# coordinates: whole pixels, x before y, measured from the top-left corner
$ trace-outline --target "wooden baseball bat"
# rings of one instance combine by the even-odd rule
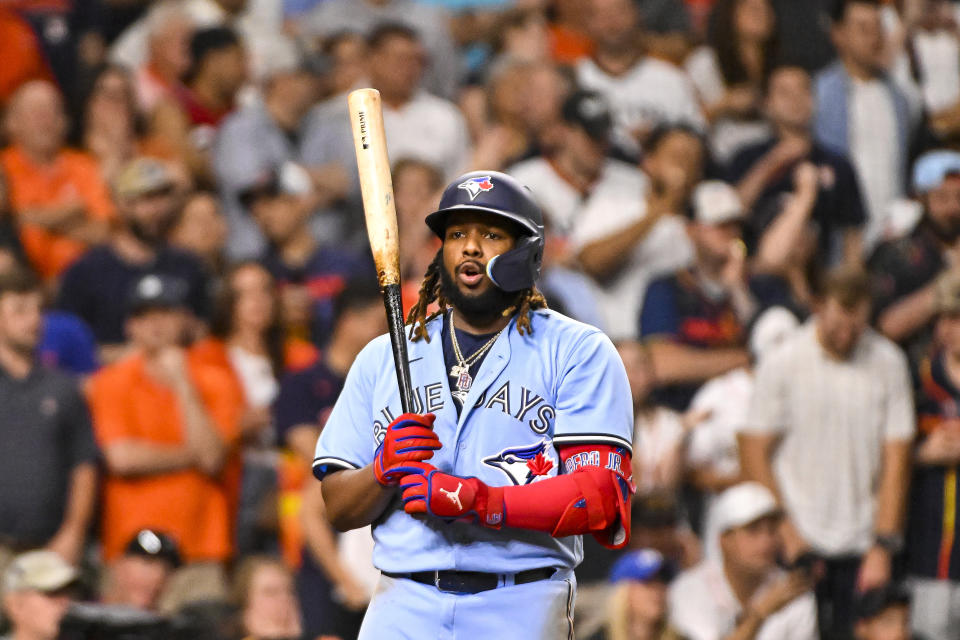
[[[368,236],[377,271],[379,284],[385,306],[403,413],[412,412],[415,408],[408,358],[402,304],[399,259],[399,237],[391,174],[387,151],[380,93],[371,87],[352,91],[348,97],[349,108]]]

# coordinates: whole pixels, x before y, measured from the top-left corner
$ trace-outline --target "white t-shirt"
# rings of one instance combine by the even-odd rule
[[[509,170],[510,174],[530,188],[552,226],[551,232],[566,237],[574,254],[593,241],[614,234],[644,217],[646,213],[646,197],[649,181],[643,172],[624,162],[608,159],[598,180],[586,199],[555,171],[549,162],[542,158],[535,158],[517,164]],[[667,216],[660,220],[636,247],[624,266],[611,278],[602,282],[593,281],[605,331],[614,339],[636,338],[639,313],[647,284],[655,278],[683,267],[692,262],[693,250],[680,216]]]
[[[687,461],[691,466],[708,468],[719,474],[730,475],[738,473],[740,468],[736,434],[746,425],[749,405],[754,385],[753,376],[746,368],[738,368],[708,381],[695,394],[690,405],[690,411],[709,411],[710,415],[693,429],[688,446]]]
[[[730,161],[738,151],[748,145],[768,139],[771,134],[771,128],[764,119],[742,120],[727,118],[719,118],[712,123],[708,136],[714,159],[722,164]],[[703,105],[710,105],[720,100],[726,92],[726,86],[714,50],[708,46],[701,46],[694,50],[687,58],[684,64],[687,73]]]
[[[273,372],[269,358],[258,354],[254,354],[235,346],[230,346],[227,351],[231,363],[240,380],[247,401],[250,406],[256,408],[269,407],[279,392],[279,386]]]
[[[654,58],[644,57],[625,73],[614,77],[601,69],[592,58],[584,58],[576,66],[577,84],[582,88],[599,92],[609,100],[613,112],[615,141],[629,151],[637,151],[635,132],[649,130],[659,124],[671,122],[685,122],[703,130],[705,122],[693,85],[682,70],[666,62]]]
[[[931,32],[918,30],[913,36],[912,43],[921,77],[921,86],[924,102],[929,111],[935,113],[955,106],[960,99],[960,42],[955,34],[949,31],[941,30]]]
[[[423,91],[418,91],[407,104],[397,110],[384,103],[383,108],[384,125],[387,138],[388,154],[392,163],[406,157],[433,164],[451,178],[462,173],[468,162],[470,147],[469,135],[463,115],[453,103]]]
[[[739,368],[710,380],[700,388],[692,399],[689,410],[694,411],[706,410],[710,412],[709,417],[698,424],[691,432],[687,448],[687,465],[692,468],[705,468],[722,475],[733,475],[739,473],[740,465],[737,434],[746,424],[754,383],[752,374],[746,368]],[[705,553],[707,557],[717,557],[719,550],[717,542],[717,530],[713,508],[717,496],[709,493],[706,497],[704,532]]]
[[[657,407],[649,413],[638,412],[635,420],[634,439],[634,468],[641,471],[634,474],[634,479],[639,495],[647,494],[663,488],[657,468],[663,464],[664,460],[681,446],[684,436],[684,430],[680,416],[676,411],[663,407]],[[683,462],[678,457],[678,463]]]
[[[720,561],[708,560],[680,574],[671,584],[668,594],[669,616],[670,625],[680,634],[692,640],[720,640],[734,630],[742,608],[724,575]],[[818,637],[815,599],[812,591],[800,596],[766,619],[755,636],[755,640],[814,640]],[[780,570],[772,570],[768,582],[757,591],[756,598],[781,575]]]
[[[868,327],[847,360],[839,361],[826,354],[817,337],[815,320],[810,320],[761,361],[755,375],[756,383],[745,432],[778,434],[782,437],[772,464],[786,508],[802,536],[819,552],[828,555],[862,554],[871,546],[874,515],[874,490],[880,473],[884,445],[891,441],[909,441],[915,432],[914,407],[906,357],[896,345]]]
[[[899,162],[900,155],[897,150],[899,143],[895,108],[887,86],[879,80],[864,81],[853,79],[849,103],[850,159],[857,171],[864,196],[868,219],[865,235],[865,242],[868,247],[874,244],[884,226],[888,210],[895,200],[903,195],[901,169]]]

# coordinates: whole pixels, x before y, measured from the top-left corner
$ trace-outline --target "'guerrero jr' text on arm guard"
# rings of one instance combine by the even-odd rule
[[[630,525],[630,496],[634,490],[630,477],[630,455],[624,449],[603,445],[567,446],[559,451],[567,473],[523,486],[490,487],[476,478],[466,478],[443,473],[427,463],[413,462],[402,466],[409,472],[400,482],[405,512],[410,514],[423,513],[449,520],[470,519],[490,528],[505,526],[546,532],[555,537],[562,537],[590,533],[605,547],[618,548],[625,546],[629,539]]]

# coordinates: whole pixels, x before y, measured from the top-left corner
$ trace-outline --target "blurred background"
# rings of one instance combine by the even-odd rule
[[[659,638],[960,638],[960,537],[956,536],[960,412],[960,3],[938,0],[6,0],[0,4],[0,545],[4,638],[354,638],[377,577],[369,531],[333,532],[310,472],[314,444],[357,352],[386,328],[366,239],[346,101],[348,91],[369,85],[381,91],[401,234],[405,306],[415,303],[420,279],[440,245],[423,223],[447,181],[470,169],[506,171],[531,188],[545,212],[547,237],[541,288],[551,308],[601,328],[615,341],[629,375],[635,408],[633,536],[629,550],[610,552],[586,539],[576,616],[578,636],[611,640]]]

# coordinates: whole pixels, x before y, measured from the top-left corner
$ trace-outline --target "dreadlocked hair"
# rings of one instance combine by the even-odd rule
[[[442,263],[442,249],[437,254],[426,270],[420,287],[418,301],[409,311],[406,321],[410,326],[410,339],[415,342],[422,338],[429,342],[429,338],[426,326],[433,319],[445,313],[450,306],[449,302],[442,293],[441,275]],[[504,317],[517,313],[516,322],[517,330],[521,335],[533,333],[530,319],[531,311],[547,308],[547,301],[535,286],[519,291],[515,303],[501,312]],[[437,302],[438,310],[427,317],[427,310],[433,302]]]

